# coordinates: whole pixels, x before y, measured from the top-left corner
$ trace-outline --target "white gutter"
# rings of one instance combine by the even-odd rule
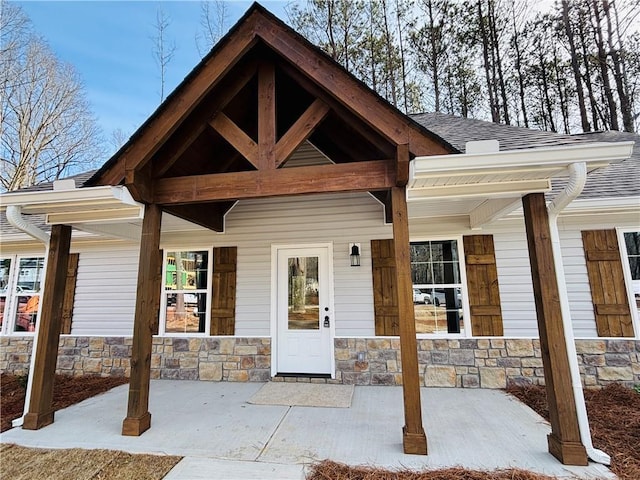
[[[35,225],[27,221],[22,215],[22,206],[18,205],[7,205],[5,213],[6,217],[9,224],[43,243],[45,247],[45,260],[43,274],[46,278],[47,261],[49,250],[50,235]],[[36,352],[40,326],[41,322],[37,320],[33,341],[27,385],[24,407],[22,416],[12,421],[12,427],[18,427],[23,425],[24,417],[29,411],[33,380],[33,374],[35,367]],[[37,318],[40,319],[41,315],[42,302],[40,300],[38,308]],[[44,287],[41,286],[41,291],[40,295],[42,295]]]
[[[22,205],[7,205],[5,214],[9,224],[43,243],[46,246],[48,246],[50,237],[49,234],[26,220],[22,215]]]
[[[609,455],[598,449],[594,448],[591,437],[578,363],[568,296],[557,222],[560,212],[579,196],[585,186],[587,177],[587,167],[585,162],[571,163],[568,168],[570,173],[570,179],[565,189],[556,196],[548,206],[550,233],[560,300],[560,305],[570,372],[581,440],[590,459],[601,464],[610,465],[611,459]]]

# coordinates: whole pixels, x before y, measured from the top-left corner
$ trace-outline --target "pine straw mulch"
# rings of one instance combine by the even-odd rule
[[[160,480],[180,461],[182,457],[141,454],[131,454],[119,451],[105,450],[64,449],[64,450],[28,448],[10,444],[0,444],[0,478],[17,480]]]
[[[419,472],[410,470],[400,470],[394,471],[371,467],[353,467],[331,461],[326,460],[320,463],[312,465],[306,479],[311,480],[553,480],[557,478],[519,469],[510,469],[487,471],[470,470],[462,468],[451,468]]]
[[[622,480],[640,480],[640,394],[632,389],[623,386],[619,384],[611,384],[600,390],[588,389],[584,390],[585,399],[594,447],[608,453],[611,457],[611,464],[610,469]],[[541,386],[530,386],[520,387],[512,386],[507,389],[508,393],[512,394],[539,414],[548,420],[549,416],[545,389]]]
[[[109,390],[117,386],[128,383],[128,379],[123,377],[109,377],[87,376],[75,377],[56,374],[54,383],[53,404],[54,410],[59,410]],[[0,399],[0,432],[10,429],[12,420],[18,418],[22,415],[24,406],[27,376],[18,376],[2,373],[0,377],[1,394]]]

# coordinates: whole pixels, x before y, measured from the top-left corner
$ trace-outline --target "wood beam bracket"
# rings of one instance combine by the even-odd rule
[[[410,160],[409,144],[398,144],[396,151],[396,186],[403,187],[407,185],[409,180]]]
[[[153,202],[153,194],[154,190],[153,181],[149,164],[141,170],[129,169],[125,170],[125,185],[135,200],[143,203],[148,204]]]
[[[218,112],[209,123],[216,131],[240,153],[258,170],[260,166],[258,156],[258,144],[254,141],[223,112]]]

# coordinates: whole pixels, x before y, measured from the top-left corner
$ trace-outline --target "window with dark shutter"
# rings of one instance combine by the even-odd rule
[[[218,247],[213,249],[212,297],[210,335],[234,335],[235,331],[236,280],[237,247]]]
[[[503,327],[498,280],[493,235],[472,235],[463,237],[471,321],[472,331],[473,336],[503,336]]]
[[[394,336],[399,335],[399,321],[398,296],[396,282],[396,271],[394,247],[394,243],[393,239],[371,240],[374,308],[375,324],[375,334],[379,336]]]
[[[616,231],[612,230],[600,230],[582,231],[582,237],[588,275],[598,335],[605,337],[634,337],[631,315]]]

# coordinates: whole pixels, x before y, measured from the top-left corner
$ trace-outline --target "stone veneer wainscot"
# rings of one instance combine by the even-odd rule
[[[508,383],[525,384],[544,384],[544,375],[538,339],[418,339],[418,352],[421,386],[477,388],[504,388]],[[270,380],[271,342],[269,338],[214,337],[201,338],[154,337],[151,364],[151,379],[180,379],[209,381],[262,382]],[[339,383],[363,385],[401,385],[400,343],[398,337],[377,337],[373,338],[335,338],[336,379],[283,378],[277,377],[273,381],[293,381]],[[62,336],[59,344],[57,373],[71,375],[129,376],[130,371],[131,337],[88,337]],[[619,382],[629,386],[640,384],[640,340],[603,339],[599,340],[577,340],[576,345],[583,384],[588,387],[600,387],[612,382]],[[32,344],[32,337],[2,336],[0,340],[0,371],[21,375],[28,373]]]

